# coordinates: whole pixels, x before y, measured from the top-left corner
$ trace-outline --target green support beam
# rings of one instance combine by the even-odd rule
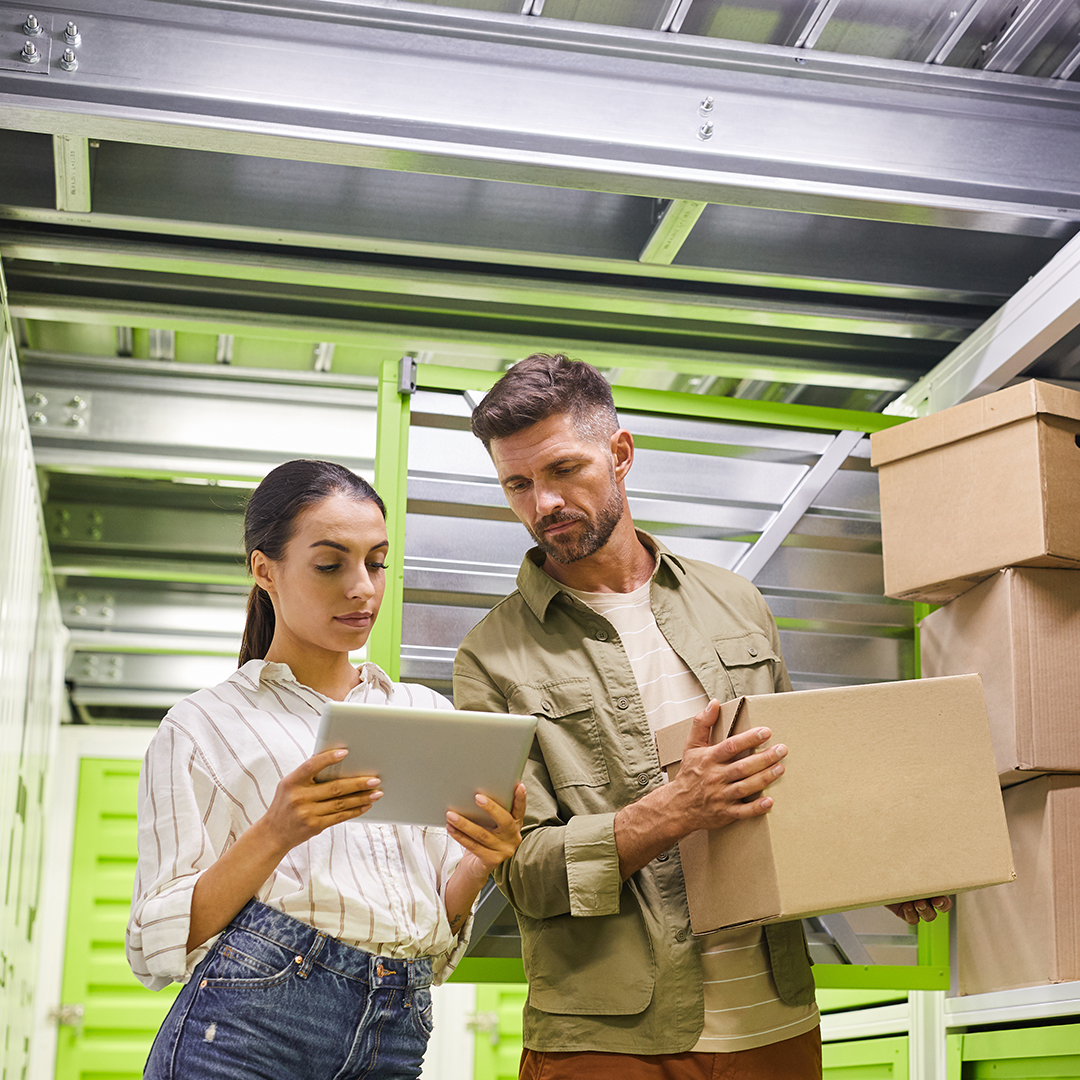
[[[399,679],[402,630],[405,530],[407,499],[407,472],[410,413],[409,396],[399,392],[399,362],[390,359],[382,365],[379,378],[375,471],[375,487],[386,505],[389,551],[386,563],[386,587],[381,610],[368,642],[368,658],[379,666],[395,681]]]

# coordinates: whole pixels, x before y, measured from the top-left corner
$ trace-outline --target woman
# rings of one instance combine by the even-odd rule
[[[151,989],[186,981],[153,1044],[144,1075],[148,1078],[314,1080],[417,1077],[431,1026],[430,984],[446,977],[465,950],[471,908],[489,873],[517,849],[524,810],[524,786],[518,785],[511,812],[478,794],[477,801],[497,822],[492,832],[449,812],[446,830],[356,822],[381,795],[378,777],[362,776],[319,783],[314,776],[347,753],[336,749],[312,756],[321,705],[328,700],[450,707],[449,702],[424,686],[393,683],[374,663],[355,668],[348,654],[366,643],[383,597],[388,544],[383,503],[367,483],[339,464],[294,460],[273,470],[251,495],[244,518],[248,568],[254,577],[238,671],[218,687],[197,692],[170,710],[147,752],[139,793],[139,861],[127,937],[127,957],[137,977]]]

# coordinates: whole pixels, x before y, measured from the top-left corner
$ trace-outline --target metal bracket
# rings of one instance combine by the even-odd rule
[[[489,878],[482,890],[473,915],[473,922],[470,939],[470,950],[472,945],[480,942],[487,933],[507,904],[506,898],[498,889],[493,880]]]
[[[417,389],[417,363],[415,358],[411,356],[404,356],[399,360],[398,379],[398,394],[413,395]]]
[[[654,228],[638,257],[638,261],[645,264],[670,265],[700,217],[706,206],[705,202],[676,199],[664,204]]]
[[[828,935],[832,940],[833,946],[839,954],[844,964],[872,965],[874,961],[844,915],[840,914],[829,914],[812,918],[807,920],[812,926]]]
[[[753,581],[782,544],[802,516],[813,503],[828,482],[840,468],[865,435],[860,431],[843,431],[838,433],[816,463],[803,477],[749,550],[744,553],[733,568],[735,572]]]
[[[90,142],[88,138],[56,133],[53,137],[53,149],[56,197],[57,210],[85,213],[91,212]]]

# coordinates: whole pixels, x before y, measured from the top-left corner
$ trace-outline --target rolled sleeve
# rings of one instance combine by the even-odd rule
[[[201,813],[196,788],[212,789],[214,785],[189,738],[164,721],[148,750],[140,777],[138,807],[139,829],[139,858],[125,943],[128,962],[137,978],[152,990],[161,989],[173,981],[187,982],[195,967],[216,940],[217,934],[191,953],[187,952],[193,890],[201,874],[215,862],[222,844],[214,844],[208,826],[213,827],[217,800],[203,792],[203,804],[212,807],[206,814]]]
[[[614,823],[615,813],[573,817],[565,828],[564,843],[571,916],[604,916],[618,913],[623,884],[615,838]]]
[[[216,940],[217,934],[189,954],[186,948],[194,886],[201,874],[196,874],[166,886],[153,898],[144,898],[129,923],[126,944],[128,959],[137,978],[151,990],[160,990],[175,981],[186,983],[194,969]]]

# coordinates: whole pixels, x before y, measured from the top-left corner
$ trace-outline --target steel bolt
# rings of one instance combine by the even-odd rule
[[[43,29],[35,14],[30,13],[27,17],[22,29],[25,34],[35,36],[42,33]]]
[[[36,425],[45,425],[48,421],[46,415],[39,411],[35,411],[30,417],[30,423]]]
[[[698,132],[698,137],[703,141],[711,138],[714,132],[714,124],[710,121],[706,121],[700,128]]]
[[[699,106],[699,113],[704,116],[708,114],[713,110],[714,104],[714,99],[710,96],[706,96],[701,102]]]
[[[30,399],[30,403],[36,406],[44,406],[48,404],[48,400],[46,396],[40,392],[35,392]]]
[[[75,409],[82,409],[86,407],[86,400],[79,395],[74,395],[69,402],[69,407]]]
[[[86,609],[84,606],[76,604],[73,609],[73,614],[78,616],[82,616],[86,614]]]
[[[60,61],[60,66],[65,70],[70,71],[74,70],[79,66],[73,48],[66,48]]]
[[[21,59],[30,64],[38,63],[41,55],[32,41],[28,40],[25,43],[21,53]]]
[[[64,39],[67,44],[72,45],[79,45],[81,41],[81,36],[78,30],[77,25],[73,22],[69,22],[64,32]]]
[[[83,416],[73,412],[67,419],[67,426],[79,428],[83,427],[85,424],[85,419]],[[74,63],[71,67],[75,67]]]

